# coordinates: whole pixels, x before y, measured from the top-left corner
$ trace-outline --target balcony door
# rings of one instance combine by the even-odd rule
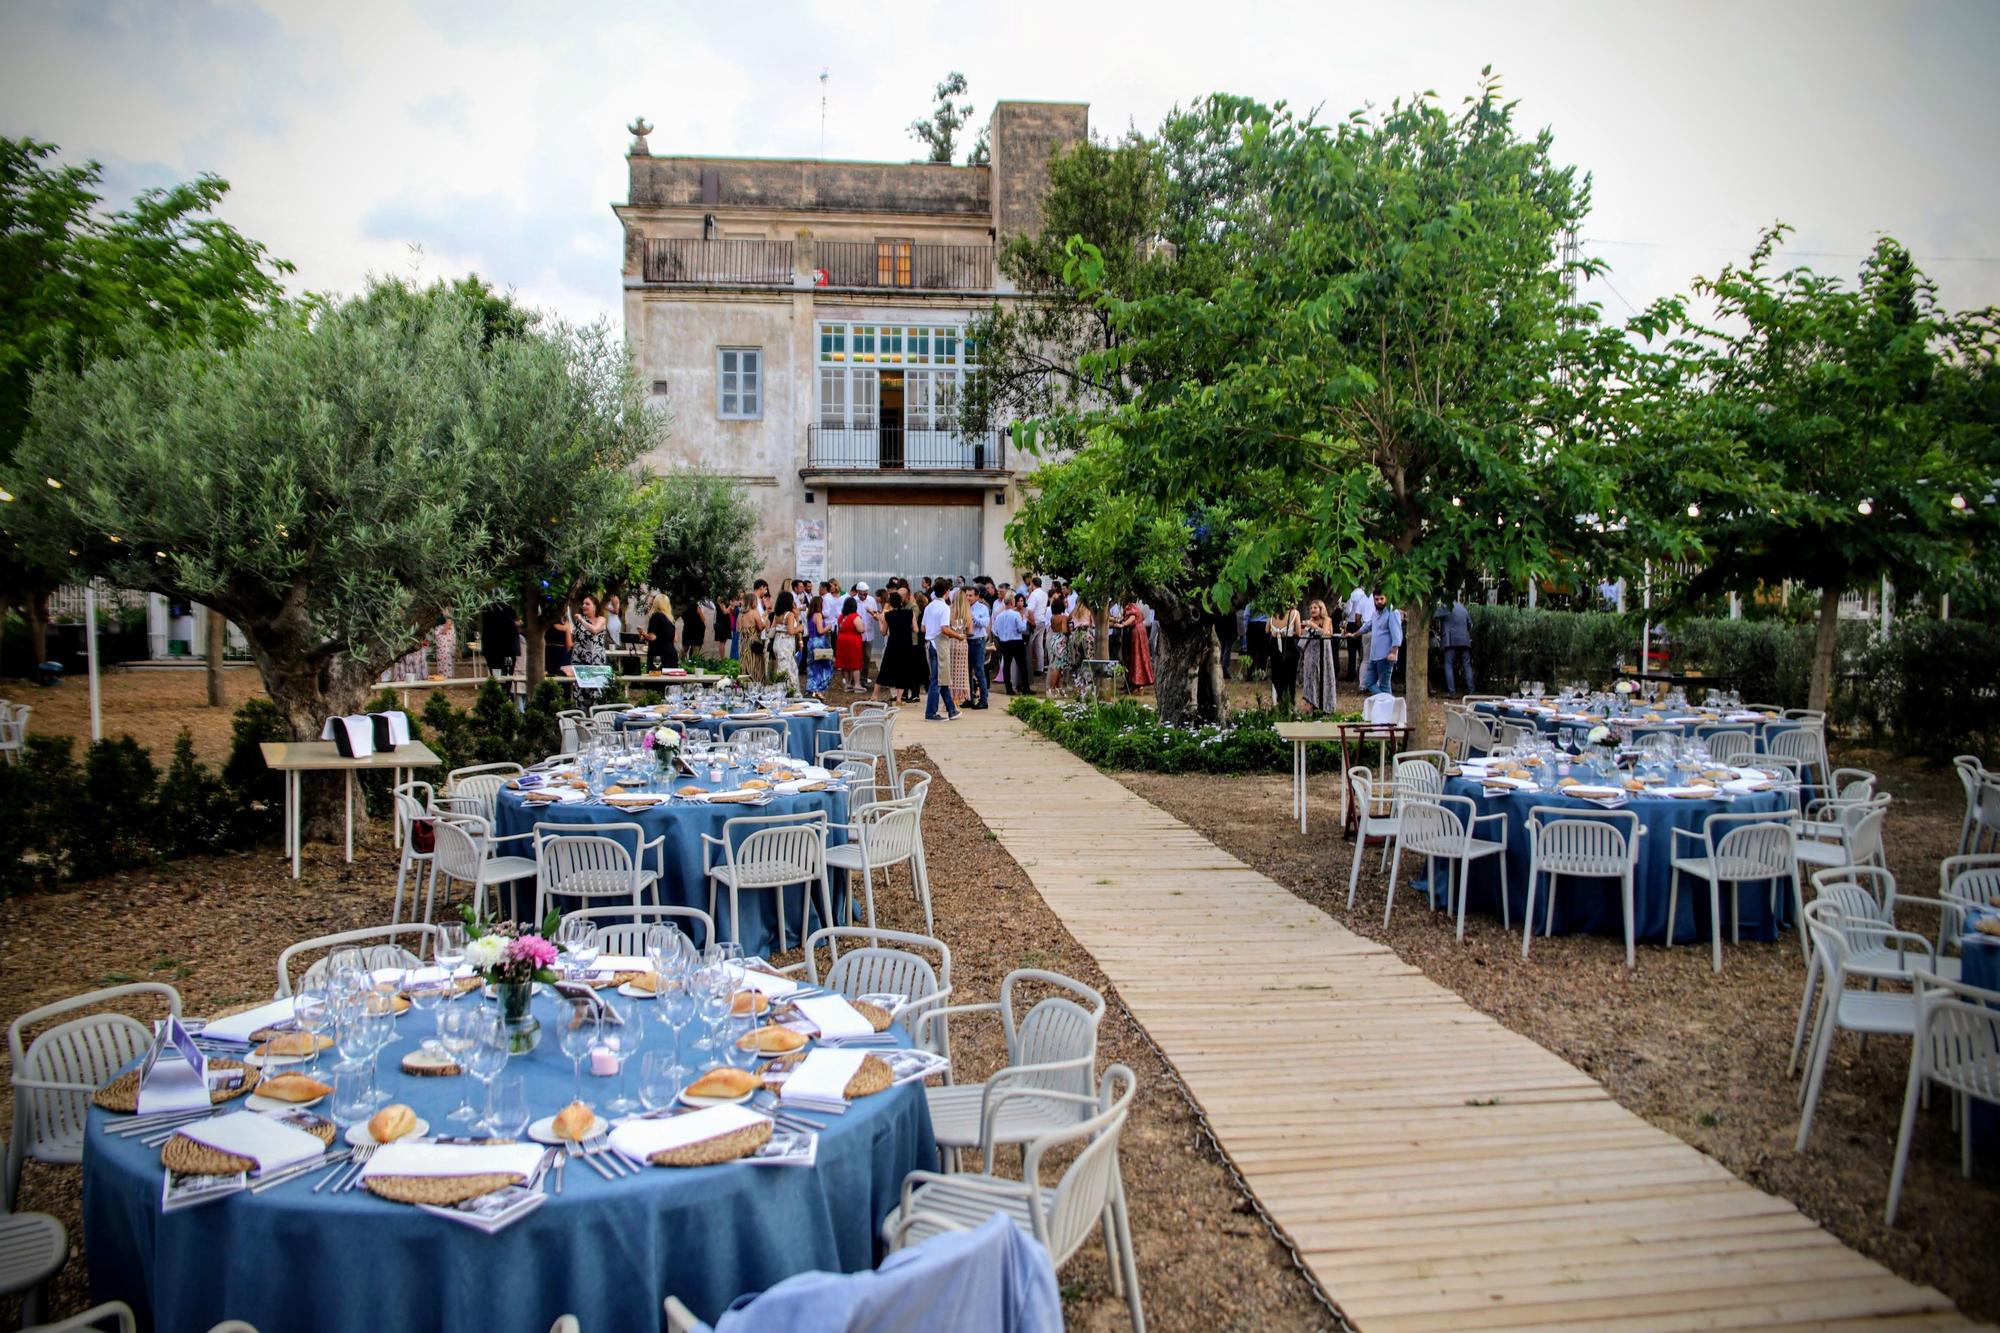
[[[884,371],[879,373],[879,460],[881,468],[901,470],[905,465],[905,386],[903,373],[898,371]]]

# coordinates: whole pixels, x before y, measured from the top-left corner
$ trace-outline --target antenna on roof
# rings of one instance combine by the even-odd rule
[[[829,76],[829,69],[824,66],[818,78],[821,85],[821,113],[820,158],[824,160],[827,111],[827,91]]]

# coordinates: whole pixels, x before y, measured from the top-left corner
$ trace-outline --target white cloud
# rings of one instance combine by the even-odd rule
[[[830,0],[756,7],[396,3],[69,3],[17,0],[0,10],[0,125],[102,160],[120,191],[213,170],[235,185],[225,215],[299,265],[298,286],[351,290],[371,272],[405,271],[420,244],[426,271],[474,270],[572,318],[616,317],[621,246],[608,203],[624,196],[624,123],[646,114],[656,152],[811,156],[821,149],[820,69],[828,68],[825,150],[830,157],[904,159],[916,152],[903,127],[926,110],[932,85],[950,69],[964,70],[981,120],[997,98],[1087,100],[1100,132],[1154,126],[1168,109],[1220,89],[1340,113],[1428,87],[1454,102],[1490,62],[1530,124],[1554,127],[1558,154],[1595,174],[1597,210],[1586,231],[1615,271],[1588,290],[1613,315],[1665,294],[1747,250],[1759,227],[1782,217],[1815,267],[1848,273],[1879,231],[1904,239],[1957,306],[2000,302],[2000,264],[1956,262],[1999,252],[2000,181],[1989,131],[2000,119],[2000,85],[1986,68],[2000,32],[2000,8],[1986,3],[1596,4],[1084,5],[1034,2],[900,8],[890,21]]]

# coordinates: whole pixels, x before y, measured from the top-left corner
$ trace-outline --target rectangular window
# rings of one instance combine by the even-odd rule
[[[871,430],[877,429],[878,385],[878,373],[871,369],[857,369],[852,372],[851,388],[852,394],[851,425],[856,429]]]
[[[820,360],[825,361],[839,362],[845,360],[846,340],[846,329],[844,325],[821,325],[820,336]]]
[[[904,422],[907,432],[922,432],[933,429],[931,401],[934,378],[929,371],[911,371],[905,375]]]
[[[908,330],[908,342],[906,360],[909,364],[918,365],[928,364],[930,360],[930,341],[933,330],[925,327],[913,327]]]
[[[884,326],[881,331],[879,348],[882,360],[893,364],[902,362],[903,330],[900,326]]]
[[[761,348],[719,348],[718,353],[718,416],[724,419],[755,419],[761,417]]]
[[[819,421],[822,429],[838,429],[846,427],[846,383],[847,371],[841,367],[821,367],[819,378],[820,403],[819,410]]]
[[[913,241],[900,238],[881,238],[876,243],[876,286],[909,287],[912,283]]]

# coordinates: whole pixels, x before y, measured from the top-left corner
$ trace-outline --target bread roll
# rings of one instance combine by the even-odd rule
[[[417,1117],[412,1109],[402,1104],[392,1104],[377,1112],[368,1123],[368,1133],[379,1144],[390,1143],[408,1135],[416,1129]]]
[[[678,791],[679,795],[685,797],[699,796],[706,793],[706,788],[697,785],[689,784],[681,787]]]
[[[688,1095],[697,1097],[728,1098],[743,1096],[761,1086],[761,1080],[749,1071],[728,1067],[722,1067],[710,1071],[686,1089]]]
[[[737,992],[732,1000],[732,1015],[739,1017],[751,1013],[762,1014],[770,1008],[769,998],[761,993],[749,990]]]
[[[288,1072],[261,1080],[256,1089],[259,1094],[272,1099],[292,1103],[302,1103],[311,1101],[331,1091],[330,1085],[305,1074]]]
[[[738,1040],[738,1049],[759,1051],[766,1054],[786,1054],[802,1049],[809,1039],[802,1033],[790,1028],[774,1025],[769,1025],[755,1029]]]
[[[332,1038],[323,1034],[315,1034],[302,1031],[279,1033],[265,1042],[255,1052],[261,1057],[292,1058],[310,1056],[317,1050],[325,1050],[333,1045]]]
[[[741,784],[744,790],[761,790],[770,788],[771,783],[761,778],[751,778]]]
[[[554,1137],[568,1141],[580,1141],[587,1138],[597,1118],[591,1108],[580,1102],[572,1102],[553,1117],[552,1132]]]

